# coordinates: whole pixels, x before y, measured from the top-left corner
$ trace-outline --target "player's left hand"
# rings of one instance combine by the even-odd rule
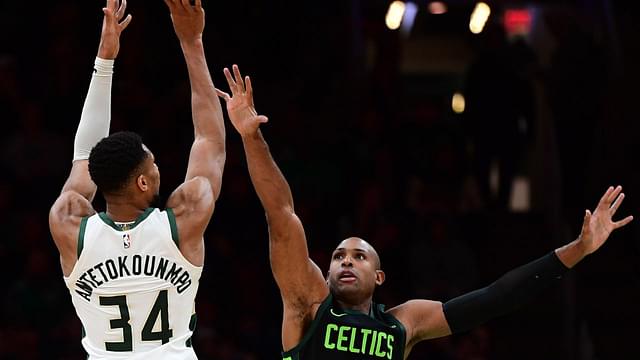
[[[253,93],[251,81],[248,76],[243,80],[237,65],[233,65],[233,77],[228,68],[224,68],[224,73],[233,96],[216,88],[216,93],[225,100],[229,117],[233,125],[242,137],[249,136],[256,133],[260,125],[268,121],[267,117],[257,114],[253,100]]]
[[[626,225],[633,220],[633,216],[629,216],[619,221],[613,221],[612,219],[625,197],[621,186],[614,187],[609,187],[600,200],[593,214],[588,210],[586,210],[582,227],[581,233],[578,239],[585,255],[591,254],[600,248],[607,240],[611,232]]]
[[[129,24],[132,18],[131,13],[123,20],[127,5],[127,0],[107,0],[106,7],[102,9],[104,14],[101,38],[98,53],[98,57],[105,59],[115,59],[118,54],[120,46],[120,36],[122,32]]]

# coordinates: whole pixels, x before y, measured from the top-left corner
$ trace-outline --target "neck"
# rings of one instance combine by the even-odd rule
[[[369,298],[362,302],[353,302],[346,300],[336,299],[336,301],[340,306],[343,309],[360,312],[365,314],[369,314],[371,310],[372,304],[372,300],[373,299]]]
[[[116,222],[127,222],[134,221],[146,210],[147,206],[134,201],[129,200],[119,197],[111,197],[106,200],[106,213],[109,217],[111,219]]]

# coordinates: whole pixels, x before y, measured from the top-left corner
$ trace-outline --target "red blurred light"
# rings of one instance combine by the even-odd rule
[[[526,9],[509,9],[505,10],[504,17],[504,27],[508,34],[525,34],[529,33],[531,26],[532,16],[530,11]]]
[[[446,5],[442,2],[438,1],[434,1],[434,2],[429,3],[428,7],[431,14],[435,14],[435,15],[447,13],[447,9]]]

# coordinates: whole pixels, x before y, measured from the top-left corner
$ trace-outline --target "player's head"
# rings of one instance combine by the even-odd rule
[[[89,158],[89,172],[92,179],[107,200],[115,196],[125,197],[134,201],[143,202],[142,206],[155,206],[159,196],[160,176],[158,168],[155,163],[155,158],[149,149],[144,145],[140,136],[132,132],[116,132],[98,142],[91,151]]]
[[[380,259],[375,249],[367,242],[361,238],[351,237],[342,241],[333,252],[327,279],[331,292],[336,298],[354,304],[361,303],[372,297],[376,286],[381,285],[385,279],[385,275],[381,268],[381,264]]]

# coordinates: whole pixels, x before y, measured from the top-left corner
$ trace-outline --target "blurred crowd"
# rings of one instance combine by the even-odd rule
[[[461,74],[407,74],[401,72],[403,38],[383,26],[387,2],[358,0],[291,4],[281,0],[259,3],[236,1],[225,4],[206,3],[205,48],[215,85],[226,88],[221,69],[236,62],[253,80],[257,110],[270,118],[263,131],[293,191],[296,209],[305,226],[312,259],[326,272],[334,245],[347,236],[360,236],[378,248],[387,277],[375,300],[392,306],[412,298],[446,300],[489,283],[507,271],[577,237],[584,209],[592,207],[608,185],[623,184],[629,197],[621,212],[627,214],[636,209],[639,179],[630,155],[637,151],[630,109],[623,108],[627,83],[638,71],[619,67],[626,61],[611,49],[611,36],[587,17],[573,19],[564,11],[544,17],[555,48],[544,62],[525,39],[508,39],[498,24],[492,24],[482,36],[467,39],[472,56]],[[4,222],[0,253],[0,274],[4,274],[0,311],[0,359],[82,359],[80,325],[63,282],[56,249],[48,233],[47,214],[71,167],[73,141],[97,48],[101,21],[100,2],[57,1],[40,4],[13,2],[0,3],[0,116],[3,129],[0,133],[0,216]],[[526,359],[630,359],[637,330],[640,268],[637,225],[632,224],[566,278],[561,287],[553,288],[520,311],[462,335],[427,342],[416,347],[412,359],[449,360]],[[193,344],[201,359],[277,359],[280,351],[281,303],[268,263],[268,240],[264,215],[250,183],[239,138],[228,123],[227,159],[221,196],[206,236],[206,261],[196,302],[198,321]],[[192,136],[188,77],[164,3],[129,3],[134,19],[122,37],[122,47],[114,69],[112,130],[137,130],[157,158],[165,198],[183,180]],[[524,209],[513,209],[514,183],[524,178],[529,201]],[[451,111],[450,96],[457,86],[466,96],[466,111],[460,115]],[[626,50],[625,17],[621,15],[616,49]],[[102,212],[104,202],[97,196],[95,207]]]

